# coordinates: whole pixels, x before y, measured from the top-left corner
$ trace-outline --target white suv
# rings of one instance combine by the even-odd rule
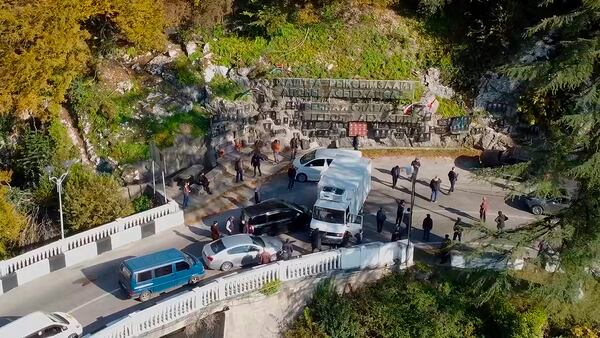
[[[294,160],[293,164],[297,171],[296,176],[296,180],[300,182],[313,181],[319,181],[323,172],[329,167],[337,156],[352,157],[360,158],[363,154],[359,151],[344,149],[336,149],[320,148],[311,151]]]

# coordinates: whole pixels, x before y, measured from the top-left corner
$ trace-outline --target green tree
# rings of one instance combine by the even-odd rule
[[[26,129],[20,139],[17,149],[17,156],[15,166],[15,171],[25,182],[25,184],[31,186],[36,185],[40,177],[43,173],[44,168],[50,164],[53,156],[54,145],[51,138],[43,130],[38,130]]]
[[[0,185],[0,259],[5,259],[10,257],[11,250],[15,247],[18,242],[19,235],[26,224],[26,220],[24,216],[19,213],[8,199],[7,195],[10,190],[4,185]]]
[[[68,225],[70,231],[80,231],[95,227],[112,221],[119,217],[123,217],[133,213],[133,208],[130,202],[120,195],[120,188],[118,183],[112,176],[100,174],[96,174],[93,170],[77,164],[72,167],[64,188],[65,221]]]

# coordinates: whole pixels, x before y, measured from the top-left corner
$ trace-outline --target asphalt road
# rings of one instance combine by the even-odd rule
[[[229,215],[239,216],[240,209],[234,209],[203,219],[201,223],[177,227],[156,236],[152,236],[100,256],[96,259],[71,268],[58,271],[10,291],[0,297],[0,325],[15,318],[37,310],[70,312],[84,325],[84,333],[90,333],[130,313],[152,305],[157,302],[190,288],[184,287],[156,297],[145,303],[124,298],[117,284],[117,265],[124,259],[174,247],[200,256],[203,244],[208,243],[209,225],[216,219],[222,224]],[[531,213],[510,206],[504,200],[505,192],[497,185],[476,181],[468,170],[472,163],[463,159],[457,160],[446,158],[424,158],[417,183],[412,238],[419,242],[422,235],[420,224],[427,213],[431,214],[434,224],[431,241],[439,243],[445,234],[452,234],[452,227],[457,216],[468,224],[475,224],[478,220],[478,208],[482,197],[486,196],[489,201],[488,221],[487,226],[491,229],[496,229],[493,220],[500,209],[508,216],[507,228],[515,227],[535,219]],[[401,178],[398,189],[392,189],[389,171],[397,162],[401,167],[410,164],[411,158],[381,158],[373,161],[373,186],[364,209],[365,215],[364,241],[389,241],[396,212],[396,200],[403,199],[410,202],[410,181]],[[287,190],[287,176],[277,175],[261,188],[262,199],[277,197],[310,206],[316,201],[316,183],[297,183],[293,190]],[[442,179],[442,192],[436,203],[429,202],[430,191],[428,184],[431,178],[436,175]],[[389,220],[381,234],[376,232],[374,215],[380,206],[386,211]],[[452,166],[456,166],[459,177],[455,193],[447,194],[448,184],[447,173]],[[308,247],[307,233],[291,233],[290,235],[300,254]],[[207,270],[203,284],[224,273]],[[463,242],[475,238],[477,234],[467,229],[463,237]]]

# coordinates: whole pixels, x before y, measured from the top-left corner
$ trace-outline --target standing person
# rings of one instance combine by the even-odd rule
[[[227,235],[232,235],[233,233],[234,219],[236,219],[232,216],[231,216],[227,219],[226,224],[226,229]]]
[[[248,232],[246,230],[246,222],[245,220],[241,220],[238,225],[238,233],[244,233]]]
[[[271,261],[271,256],[266,249],[264,249],[260,252],[259,257],[260,264],[269,264]]]
[[[423,240],[428,242],[430,239],[430,233],[433,227],[433,221],[430,215],[431,214],[427,214],[425,219],[424,219],[422,224],[423,232]]]
[[[461,242],[462,238],[463,227],[462,226],[462,221],[460,217],[458,217],[453,227],[453,238],[452,240],[454,241],[458,239],[459,242]]]
[[[292,138],[290,142],[291,154],[291,160],[294,160],[296,156],[299,145],[300,142],[298,137],[296,136]]]
[[[257,186],[254,191],[254,200],[255,204],[261,203],[260,202],[260,188],[261,187]]]
[[[198,178],[199,183],[201,184],[204,189],[208,194],[212,194],[212,192],[209,186],[210,183],[207,177],[206,177],[204,173],[200,173],[200,175]]]
[[[288,176],[288,190],[292,190],[293,189],[296,175],[296,168],[292,165],[290,165],[287,172]]]
[[[481,221],[485,223],[486,221],[486,215],[488,208],[488,202],[486,197],[484,196],[480,205],[479,213],[480,217],[480,221]]]
[[[186,209],[189,203],[189,196],[191,192],[190,183],[186,181],[184,184],[183,189],[183,203],[182,208],[185,209]]]
[[[502,211],[498,211],[498,216],[496,217],[495,222],[496,222],[498,231],[503,231],[505,227],[505,221],[509,219],[502,213]]]
[[[261,167],[261,161],[262,159],[259,153],[255,152],[252,157],[251,160],[251,165],[253,166],[254,172],[254,177],[256,177],[256,174],[258,168],[259,177],[260,176],[262,176]]]
[[[448,172],[448,176],[450,184],[449,194],[452,192],[454,192],[455,183],[456,183],[458,177],[458,173],[455,172],[455,167],[452,167],[451,171]]]
[[[310,236],[311,242],[312,252],[314,253],[317,248],[320,252],[321,250],[321,236],[318,230],[319,229],[313,229],[311,232]]]
[[[285,260],[292,258],[293,250],[293,246],[289,239],[286,239],[282,247],[282,259]]]
[[[450,258],[450,248],[452,244],[452,242],[448,234],[445,234],[445,236],[444,240],[443,240],[440,248],[441,264],[443,264],[447,263],[449,258]]]
[[[418,157],[414,157],[416,158],[411,162],[411,166],[413,170],[415,177],[418,175],[418,171],[419,171],[421,165],[420,161]]]
[[[357,134],[356,136],[354,136],[352,143],[354,150],[359,150],[359,138]]]
[[[391,169],[392,183],[392,188],[395,189],[398,180],[400,176],[400,167],[397,165]]]
[[[376,215],[377,228],[377,232],[380,233],[382,232],[384,223],[387,217],[384,212],[382,207],[380,207]]]
[[[405,202],[404,200],[400,200],[398,203],[397,210],[397,215],[395,223],[396,226],[399,226],[401,222],[402,224],[404,212],[404,206]]]
[[[439,179],[437,175],[430,181],[429,187],[430,185],[431,191],[431,197],[430,202],[436,202],[440,187],[441,183],[441,179]]]
[[[391,242],[393,242],[397,241],[401,239],[401,234],[399,225],[398,227],[397,225],[392,233],[391,238]]]
[[[279,140],[275,139],[271,144],[271,148],[273,152],[274,159],[274,163],[276,164],[279,163],[279,154],[281,150],[281,146]]]
[[[221,236],[218,224],[217,220],[216,222],[215,220],[211,226],[211,238],[213,241],[218,240]]]
[[[243,161],[241,157],[240,157],[236,159],[235,163],[236,179],[236,183],[240,181],[244,181],[243,176]]]

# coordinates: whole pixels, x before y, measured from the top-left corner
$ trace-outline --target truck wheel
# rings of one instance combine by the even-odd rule
[[[543,214],[543,208],[540,206],[537,205],[532,208],[532,213],[535,215],[539,215]]]
[[[196,284],[200,282],[200,276],[192,276],[190,280],[190,284]]]
[[[140,294],[139,299],[140,301],[144,302],[150,299],[151,297],[151,292],[147,290],[145,290]]]
[[[303,183],[307,181],[307,175],[302,173],[296,176],[296,180]]]
[[[223,271],[229,271],[233,266],[234,265],[230,262],[226,262],[222,264],[221,269]]]

